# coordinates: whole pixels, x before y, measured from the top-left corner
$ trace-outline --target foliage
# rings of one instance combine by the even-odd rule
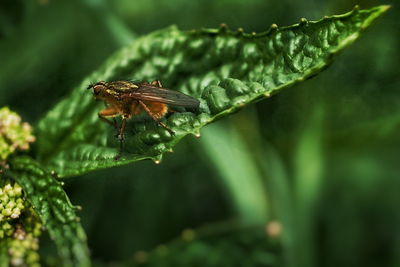
[[[329,66],[337,53],[355,41],[389,6],[381,6],[361,10],[357,7],[351,12],[314,21],[303,19],[297,24],[285,28],[273,24],[267,29],[260,17],[245,15],[261,33],[247,33],[241,28],[232,31],[223,23],[219,29],[181,30],[173,26],[139,37],[130,30],[135,28],[129,16],[146,13],[141,21],[159,21],[159,12],[153,12],[153,2],[140,3],[132,10],[132,4],[124,0],[114,2],[81,0],[39,4],[18,2],[17,6],[0,9],[6,16],[0,20],[0,50],[8,51],[0,64],[0,88],[7,88],[0,100],[0,105],[8,104],[30,119],[39,119],[34,133],[38,140],[27,157],[16,150],[26,150],[35,139],[28,124],[21,122],[18,115],[7,108],[0,109],[0,185],[0,235],[7,237],[0,242],[0,265],[25,263],[34,267],[38,262],[38,241],[42,223],[52,242],[41,239],[41,260],[48,265],[83,266],[108,264],[159,266],[233,265],[250,266],[327,266],[348,256],[341,248],[364,255],[361,246],[346,243],[346,230],[340,229],[341,218],[358,210],[339,197],[338,202],[343,208],[330,207],[332,214],[327,214],[321,204],[332,205],[337,183],[323,181],[323,177],[370,177],[382,169],[367,158],[355,159],[332,148],[338,143],[354,150],[365,146],[371,137],[359,133],[371,132],[377,140],[395,140],[398,118],[390,113],[361,114],[375,119],[368,123],[356,119],[343,133],[333,130],[327,137],[325,124],[329,111],[346,107],[325,99],[351,99],[351,95],[323,77],[306,83],[308,88],[287,91],[257,105],[249,105],[271,97],[283,89],[313,77]],[[98,120],[97,112],[102,108],[85,88],[92,82],[117,79],[161,80],[166,87],[191,95],[202,102],[199,110],[178,110],[162,120],[177,133],[172,135],[146,118],[136,118],[128,124],[126,143],[122,159],[114,160],[119,150],[114,130]],[[141,161],[147,158],[159,163],[165,152],[171,152],[178,142],[183,143],[159,166]],[[69,197],[83,204],[83,226],[77,215],[77,208],[71,204]],[[228,15],[230,6],[241,10],[241,1],[233,1],[220,8]],[[358,229],[360,218],[353,216],[348,232]],[[202,130],[205,126],[245,108],[242,112]],[[344,116],[330,117],[334,125],[347,122]],[[185,23],[187,16],[170,15],[174,22]],[[189,14],[197,4],[174,0],[186,6]],[[358,86],[354,77],[345,89],[351,91]],[[99,67],[99,63],[118,47],[122,47]],[[200,138],[200,129],[203,137],[194,141],[182,138],[190,134]],[[388,252],[387,263],[396,263],[398,259]],[[203,12],[219,18],[219,13],[206,8]],[[54,259],[51,242],[57,246],[58,258]],[[81,176],[77,179],[69,179],[67,188],[60,179]],[[395,205],[398,201],[382,201],[382,206]],[[168,11],[169,0],[158,3]],[[218,5],[205,0],[201,7]],[[252,13],[264,15],[264,10],[255,8]],[[312,97],[315,105],[303,106]],[[315,232],[322,225],[322,238]],[[89,236],[90,256],[84,227]],[[254,0],[254,6],[269,6]],[[35,91],[29,99],[20,96]],[[117,170],[102,170],[115,166],[122,166]],[[365,172],[365,160],[372,162]],[[354,182],[342,179],[344,186]],[[382,59],[381,66],[391,64]],[[374,73],[386,74],[378,68]],[[348,60],[350,66],[358,60]],[[343,233],[332,237],[334,231]],[[360,188],[356,196],[363,196]],[[12,76],[18,71],[21,77]]]
[[[81,174],[91,170],[119,165],[149,158],[159,162],[163,153],[169,151],[182,138],[188,134],[200,135],[200,128],[243,107],[247,104],[269,97],[277,91],[315,75],[329,64],[333,55],[354,41],[362,30],[369,26],[372,21],[388,8],[383,6],[367,10],[358,10],[339,16],[328,17],[316,22],[309,22],[303,18],[300,24],[289,27],[278,28],[274,25],[266,32],[258,34],[246,34],[241,31],[233,32],[224,26],[219,30],[206,30],[187,32],[182,32],[174,27],[159,31],[139,39],[115,54],[97,71],[88,78],[41,120],[38,125],[38,158],[49,169],[56,171],[60,177]],[[173,137],[164,129],[157,127],[155,123],[135,123],[127,142],[128,153],[118,161],[113,160],[118,153],[118,146],[112,130],[108,131],[104,124],[96,118],[100,106],[93,101],[89,93],[84,94],[84,90],[91,82],[103,80],[115,80],[119,77],[130,79],[151,80],[160,79],[170,87],[193,96],[201,100],[200,114],[195,114],[186,112],[174,114],[167,119],[166,124],[177,133]]]
[[[88,251],[86,241],[86,236],[73,207],[59,182],[31,159],[27,157],[21,157],[13,159],[12,163],[13,177],[23,188],[29,201],[39,215],[47,229],[51,238],[52,238],[58,247],[58,251],[62,259],[63,265],[68,266],[89,266]]]

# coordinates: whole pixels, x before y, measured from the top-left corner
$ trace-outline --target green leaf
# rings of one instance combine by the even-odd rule
[[[342,15],[327,17],[315,22],[309,22],[303,18],[299,24],[279,28],[273,24],[268,31],[257,34],[248,34],[241,31],[231,31],[225,26],[215,30],[180,31],[175,26],[158,31],[138,39],[129,46],[116,53],[99,69],[77,86],[70,95],[58,104],[39,122],[37,132],[37,156],[45,166],[57,172],[62,177],[81,174],[92,170],[125,164],[144,159],[161,160],[162,154],[171,150],[174,145],[186,135],[191,134],[198,136],[202,127],[251,103],[267,98],[282,89],[309,78],[317,74],[331,63],[332,56],[356,40],[364,29],[389,8],[388,6],[380,6],[365,10],[355,10]],[[103,104],[94,102],[90,92],[84,89],[92,82],[119,79],[148,80],[161,80],[165,87],[177,90],[193,96],[201,101],[200,111],[196,114],[189,112],[174,113],[163,121],[177,133],[173,136],[150,120],[136,118],[128,124],[126,134],[126,143],[123,157],[117,161],[113,159],[118,153],[118,142],[115,137],[114,129],[103,123],[97,117],[97,112],[101,110]]]
[[[57,245],[58,251],[64,266],[90,266],[89,254],[86,242],[86,236],[78,218],[75,213],[75,208],[71,203],[61,185],[35,161],[28,157],[18,157],[12,160],[11,165],[12,175],[16,182],[22,186],[28,200],[39,215],[51,237]]]
[[[298,234],[297,241],[299,243],[301,239],[301,245],[298,245],[299,256],[298,261],[301,266],[318,266],[314,261],[316,252],[316,248],[314,232],[316,218],[316,204],[319,200],[319,194],[321,191],[322,179],[324,171],[324,162],[325,156],[322,147],[323,125],[323,119],[324,115],[322,106],[319,106],[310,114],[309,119],[305,128],[302,133],[298,135],[298,143],[294,155],[295,174],[294,185],[297,221],[296,229]]]
[[[235,129],[228,124],[217,124],[211,126],[205,130],[201,141],[203,152],[209,160],[215,164],[215,168],[221,178],[221,181],[224,185],[233,205],[237,211],[239,217],[243,223],[252,224],[261,224],[268,220],[268,196],[263,185],[263,177],[257,168],[257,164],[253,157],[253,151],[249,151],[243,138]]]

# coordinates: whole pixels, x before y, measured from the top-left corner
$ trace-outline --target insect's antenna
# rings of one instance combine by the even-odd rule
[[[94,84],[95,83],[91,83],[91,85],[90,83],[86,89],[89,89],[93,88]]]

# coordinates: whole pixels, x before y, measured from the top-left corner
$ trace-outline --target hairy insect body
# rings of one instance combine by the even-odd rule
[[[103,110],[99,112],[100,116],[113,118],[121,115],[123,117],[130,120],[133,116],[138,115],[145,112],[139,102],[140,101],[133,100],[129,103],[125,103],[117,100],[113,101],[109,104],[109,108]],[[142,101],[148,108],[152,114],[155,118],[160,119],[164,117],[168,112],[168,108],[166,104],[159,103],[146,101]]]
[[[112,117],[121,116],[128,119],[132,118],[132,117],[141,113],[146,112],[141,105],[138,100],[131,98],[126,99],[126,98],[120,96],[124,94],[115,92],[115,90],[107,89],[106,91],[107,95],[97,97],[102,100],[106,101],[108,108],[105,109],[99,112],[99,115],[105,117]],[[142,100],[143,104],[148,107],[152,114],[155,118],[159,119],[163,117],[167,114],[168,110],[168,106],[163,103],[154,102]],[[131,89],[133,90],[138,87],[135,86]]]
[[[103,100],[106,104],[107,108],[97,113],[101,119],[117,128],[116,120],[111,121],[106,118],[114,118],[118,116],[122,116],[122,122],[118,136],[120,140],[121,148],[124,137],[124,130],[126,125],[126,121],[134,116],[144,112],[148,114],[157,124],[167,130],[171,135],[175,133],[159,120],[167,114],[168,108],[167,104],[191,108],[198,108],[199,104],[199,100],[179,92],[163,88],[160,81],[154,81],[150,83],[144,82],[119,81],[109,82],[100,81],[89,86],[88,89],[93,89],[94,97],[99,100]]]
[[[166,115],[168,111],[168,108],[166,104],[154,102],[144,101],[143,102],[149,109],[152,113],[155,118],[160,119]],[[131,105],[133,115],[137,115],[141,113],[142,113],[143,110],[138,101],[135,102],[137,103],[132,103],[132,107]]]

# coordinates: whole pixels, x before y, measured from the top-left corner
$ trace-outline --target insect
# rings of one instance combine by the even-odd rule
[[[191,96],[169,89],[163,88],[160,81],[144,82],[122,81],[108,82],[102,81],[89,85],[87,89],[93,89],[93,94],[95,99],[104,101],[107,107],[98,113],[99,118],[118,129],[118,138],[120,141],[120,152],[122,151],[124,138],[124,133],[127,120],[143,112],[147,113],[157,124],[165,129],[173,136],[175,132],[159,120],[167,114],[169,109],[168,105],[190,108],[199,108],[199,101]],[[119,128],[115,119],[118,115],[122,117],[122,122]],[[108,118],[114,118],[110,121]]]

